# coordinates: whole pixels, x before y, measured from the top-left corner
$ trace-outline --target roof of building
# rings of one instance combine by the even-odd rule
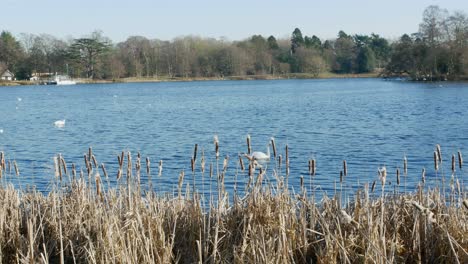
[[[13,77],[14,75],[12,72],[7,69],[1,74],[0,75],[2,77]]]

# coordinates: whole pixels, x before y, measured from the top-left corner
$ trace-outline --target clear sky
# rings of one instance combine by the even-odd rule
[[[424,8],[430,5],[437,5],[450,11],[461,10],[468,14],[468,0],[462,0],[291,0],[164,0],[0,0],[0,30],[7,30],[16,35],[20,33],[46,33],[61,38],[84,36],[95,30],[102,30],[106,36],[117,42],[125,40],[128,36],[137,35],[165,40],[184,35],[194,35],[217,38],[224,37],[230,40],[242,40],[254,34],[272,35],[278,38],[289,37],[294,28],[299,27],[304,35],[316,35],[323,39],[334,38],[340,29],[349,34],[365,34],[376,33],[388,38],[396,38],[405,33],[417,32]]]

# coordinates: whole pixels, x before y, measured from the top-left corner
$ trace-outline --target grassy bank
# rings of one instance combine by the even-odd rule
[[[81,174],[77,172],[75,165],[69,166],[61,156],[56,157],[52,191],[46,194],[32,190],[18,190],[4,183],[0,189],[0,263],[221,263],[468,263],[468,205],[467,194],[457,177],[449,193],[442,194],[438,189],[425,188],[423,180],[414,193],[385,192],[387,173],[381,170],[380,183],[366,184],[346,202],[341,194],[314,201],[314,187],[304,183],[302,178],[300,186],[295,186],[296,193],[291,193],[288,188],[289,166],[287,159],[275,166],[285,168],[285,175],[275,169],[268,176],[253,160],[245,164],[239,159],[238,167],[249,171],[248,183],[233,188],[247,190],[240,196],[225,191],[224,180],[234,175],[226,174],[228,162],[223,162],[223,167],[210,166],[210,176],[215,180],[214,191],[205,196],[199,194],[182,171],[178,176],[174,175],[175,188],[172,194],[156,193],[141,181],[141,175],[146,174],[151,180],[151,169],[149,158],[145,163],[139,156],[133,158],[129,152],[119,156],[118,185],[109,185],[109,176],[104,165],[99,165],[90,150]],[[205,172],[205,156],[197,157],[197,147],[192,158],[193,175]],[[19,175],[15,162],[6,162],[3,157],[1,170],[5,178],[9,171]],[[312,177],[315,172],[315,162],[310,161],[309,168]],[[418,174],[401,177],[420,177]],[[266,179],[275,179],[274,184]]]
[[[185,81],[183,82],[192,81],[202,81],[225,80],[269,80],[292,79],[319,79],[342,78],[379,78],[379,73],[353,74],[340,74],[330,73],[322,73],[318,75],[303,73],[296,73],[277,75],[251,75],[237,76],[215,77],[170,77],[166,76],[154,77],[132,77],[109,80],[107,79],[100,79],[102,80],[81,78],[75,79],[78,83],[94,84],[99,83],[123,83],[146,82],[162,82]],[[38,82],[23,81],[0,81],[0,86],[34,85]]]

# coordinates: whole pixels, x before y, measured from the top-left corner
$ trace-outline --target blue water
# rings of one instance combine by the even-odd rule
[[[403,168],[403,155],[408,157],[408,189],[414,189],[425,166],[428,182],[436,178],[433,162],[434,144],[441,144],[443,157],[443,174],[450,176],[450,156],[460,150],[464,152],[468,145],[468,83],[419,83],[373,79],[330,79],[322,80],[222,81],[149,83],[101,84],[66,86],[38,86],[0,87],[0,150],[5,152],[8,160],[16,160],[20,169],[20,178],[11,174],[1,179],[21,186],[34,185],[40,190],[47,190],[54,177],[53,156],[61,152],[69,166],[73,161],[80,168],[84,167],[83,156],[91,145],[99,163],[105,163],[113,185],[117,171],[117,156],[122,150],[141,153],[143,157],[150,157],[154,185],[161,190],[172,190],[177,184],[179,172],[185,169],[186,181],[191,182],[190,160],[195,142],[205,151],[207,163],[215,162],[213,135],[218,135],[220,143],[220,166],[226,154],[230,157],[226,180],[227,189],[233,188],[234,178],[244,181],[246,173],[238,172],[238,153],[246,152],[246,135],[251,134],[253,150],[264,151],[270,137],[275,137],[278,150],[283,157],[285,144],[289,145],[291,174],[288,183],[297,190],[301,174],[308,181],[308,159],[315,158],[317,163],[317,173],[313,182],[320,190],[331,191],[339,177],[343,158],[348,162],[347,186],[354,188],[377,179],[377,167],[387,166],[389,182],[394,182],[396,167]],[[156,178],[159,159],[164,161],[162,178]],[[66,119],[66,125],[62,128],[54,127],[54,121]],[[274,166],[271,162],[267,169],[271,172]],[[456,176],[466,178],[460,170]],[[146,181],[146,173],[142,173],[142,182]],[[201,178],[197,172],[197,182]]]

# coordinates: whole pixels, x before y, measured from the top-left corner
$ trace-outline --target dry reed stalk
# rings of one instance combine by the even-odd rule
[[[229,156],[226,156],[223,161],[223,172],[227,172],[226,171],[228,167]]]
[[[108,176],[104,163],[101,163],[101,168],[106,179],[108,178]]]
[[[183,170],[182,170],[179,175],[178,183],[178,187],[179,193],[179,195],[183,184],[184,176],[185,175]]]
[[[16,176],[17,176],[21,175],[19,173],[19,169],[17,165],[16,161],[13,161],[14,168]]]
[[[76,168],[74,163],[72,163],[72,172],[73,180],[77,179],[76,178]]]
[[[286,176],[289,176],[289,148],[287,144],[285,147],[285,155],[286,159],[285,157],[286,169]]]
[[[435,150],[433,154],[434,158],[434,168],[437,173],[438,169],[439,161],[438,158],[439,160],[438,156],[438,152],[436,151]]]
[[[271,137],[270,141],[271,139],[271,141],[273,153],[273,156],[276,160],[277,155],[276,148],[275,140],[274,137]]]
[[[459,168],[460,169],[462,169],[463,163],[463,159],[461,151],[459,149],[458,154]]]
[[[240,154],[237,156],[239,156],[239,160],[241,171],[245,171],[245,167],[243,161],[243,160]]]
[[[347,176],[347,164],[346,160],[343,160],[343,170],[344,176]]]
[[[209,174],[211,179],[213,176],[213,163],[210,163]]]
[[[55,177],[60,179],[61,182],[62,178],[62,173],[60,163],[60,157],[58,154],[55,158],[54,156],[54,165],[55,173]]]
[[[201,163],[200,161],[201,165],[201,171],[204,175],[205,171],[206,162],[205,158],[204,151],[202,148],[202,152]]]
[[[426,171],[424,167],[422,170],[421,179],[422,183],[425,183],[425,177]]]
[[[247,135],[247,140],[246,138],[247,144],[247,149],[248,147],[247,154],[249,154],[250,156],[251,152],[251,140],[250,135]]]
[[[378,169],[378,173],[380,181],[381,181],[381,185],[384,186],[385,186],[387,175],[387,171],[385,166],[382,166],[384,167]]]

